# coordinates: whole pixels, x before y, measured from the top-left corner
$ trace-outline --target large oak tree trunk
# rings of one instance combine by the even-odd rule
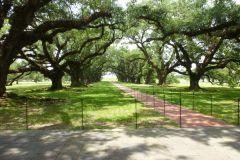
[[[81,64],[80,64],[77,62],[69,62],[70,73],[69,74],[71,78],[71,87],[78,87],[84,85],[84,76],[82,71]]]
[[[145,80],[145,84],[152,84],[150,83],[154,82],[153,77],[153,71],[151,68],[147,73]]]
[[[190,85],[189,89],[192,90],[198,90],[202,88],[199,86],[199,82],[201,77],[200,75],[192,74],[189,75],[190,81]]]
[[[1,48],[0,53],[0,97],[2,97],[6,92],[7,78],[9,69],[11,64],[12,64],[13,60],[12,61],[14,54],[9,54],[11,53],[3,50],[5,49]],[[10,49],[12,48],[10,47],[9,47]]]
[[[61,90],[63,87],[62,83],[62,79],[64,75],[64,73],[57,73],[59,74],[55,74],[50,77],[50,78],[52,82],[52,86],[51,84],[50,90],[54,90],[52,91],[57,90]]]
[[[134,77],[130,77],[130,83],[136,83],[136,81]]]
[[[79,76],[75,75],[76,74],[72,74],[70,75],[71,79],[71,87],[78,87],[82,85],[81,81],[80,80]]]
[[[0,69],[0,97],[2,97],[6,91],[7,78],[8,72],[9,67],[5,66],[4,67],[0,61],[1,64]]]
[[[142,83],[141,82],[141,77],[139,77],[141,76],[137,77],[136,82],[138,84]]]
[[[158,85],[164,85],[166,83],[167,75],[163,73],[158,73]]]
[[[82,71],[74,70],[76,71],[71,71],[70,78],[71,76],[71,87],[76,87],[83,86],[84,85],[83,76],[81,72]]]

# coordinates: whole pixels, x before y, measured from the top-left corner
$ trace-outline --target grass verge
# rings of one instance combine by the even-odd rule
[[[136,124],[136,117],[135,102],[133,98],[123,93],[109,82],[99,82],[84,88],[65,88],[64,90],[52,92],[47,90],[48,85],[31,85],[13,86],[8,88],[9,91],[16,93],[21,96],[28,97],[27,110],[28,123],[29,129],[78,129],[82,128],[82,121],[84,129],[91,129],[95,128],[99,129],[104,128],[135,128]],[[1,100],[0,105],[0,123],[1,121],[0,129],[26,129],[26,100],[23,98],[15,98],[13,99]],[[160,113],[156,112],[151,108],[144,107],[142,103],[137,102],[137,117],[138,115],[137,123],[139,128],[152,127],[176,127],[175,123],[168,119],[163,117]],[[83,122],[82,119],[82,110],[83,112]]]

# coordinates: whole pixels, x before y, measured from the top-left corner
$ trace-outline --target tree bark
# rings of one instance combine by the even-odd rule
[[[84,77],[83,72],[81,66],[82,65],[77,62],[70,62],[68,63],[69,65],[70,70],[69,74],[71,78],[71,87],[76,87],[83,86],[84,84]]]
[[[158,73],[158,85],[164,85],[166,83],[167,75],[161,72],[162,73]]]
[[[136,81],[134,77],[131,77],[130,79],[130,83],[136,83]]]
[[[11,25],[9,30],[7,32],[6,38],[0,37],[2,38],[0,47],[0,98],[4,95],[6,91],[7,77],[10,65],[11,65],[18,52],[24,47],[32,44],[39,40],[44,40],[52,42],[53,37],[57,35],[56,34],[65,32],[65,31],[73,29],[82,29],[89,26],[89,24],[102,17],[111,17],[110,13],[105,11],[95,12],[88,16],[85,16],[78,20],[63,20],[63,19],[52,21],[50,19],[35,27],[32,32],[28,31],[28,28],[32,23],[35,17],[35,13],[50,2],[51,0],[38,1],[34,0],[35,1],[29,1],[21,5],[15,6],[12,1],[4,1],[4,5],[1,0],[1,5],[5,6],[3,14],[1,14],[0,23],[0,30],[3,26],[4,20],[7,19],[9,20]],[[47,32],[53,30],[52,34]],[[8,16],[9,13],[9,18],[7,18]],[[2,13],[2,7],[1,10]]]
[[[151,68],[147,73],[145,81],[145,84],[151,84],[153,81],[153,71]]]
[[[6,67],[2,68],[1,66],[0,71],[0,97],[2,97],[6,91],[7,77],[8,73],[8,69],[4,68]]]
[[[137,76],[136,83],[139,84],[141,83],[141,76],[139,76],[138,78]]]
[[[199,86],[199,82],[201,77],[200,75],[192,74],[189,75],[190,81],[190,85],[189,90],[193,90],[196,91],[202,88]]]
[[[52,84],[50,88],[50,90],[54,91],[57,90],[61,90],[63,87],[62,83],[62,79],[64,75],[64,73],[58,73],[60,74],[56,74],[50,78],[52,82]]]
[[[7,77],[10,66],[11,63],[13,63],[6,58],[8,57],[1,57],[0,60],[0,97],[2,97],[4,95],[6,91]],[[0,57],[1,55],[3,53],[0,53]]]
[[[82,85],[82,83],[80,81],[79,76],[77,76],[73,74],[70,75],[71,79],[71,87],[78,87]]]
[[[77,87],[85,85],[84,84],[84,82],[82,78],[83,78],[81,71],[77,70],[73,71],[72,70],[70,76],[71,78],[71,87]]]

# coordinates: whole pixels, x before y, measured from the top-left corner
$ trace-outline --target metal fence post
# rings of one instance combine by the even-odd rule
[[[26,123],[25,121],[26,125],[26,130],[28,130],[28,98],[26,98],[25,112],[25,113]]]
[[[136,90],[136,86],[134,89],[134,96],[135,98],[137,94]]]
[[[139,100],[139,89],[137,87],[137,97]]]
[[[147,88],[145,96],[146,96],[146,102],[148,102],[148,88]]]
[[[166,101],[165,96],[165,91],[164,94],[164,115],[165,117],[166,109],[166,104],[165,106]]]
[[[155,109],[155,89],[153,84],[153,101],[154,111]]]
[[[147,96],[147,90],[145,90],[145,101],[146,103],[148,99]]]
[[[192,98],[192,108],[194,112],[195,110],[195,94],[193,90],[192,96],[193,100]]]
[[[154,85],[152,85],[152,93],[154,96]]]
[[[171,89],[170,94],[170,101],[172,104],[172,95],[173,93]]]
[[[143,93],[142,91],[143,94],[143,98],[142,96],[143,103],[145,100],[145,88],[143,88]]]
[[[135,128],[138,129],[138,118],[137,105],[137,100],[135,98]]]
[[[240,125],[240,98],[238,98],[238,120],[237,124]]]
[[[82,129],[84,129],[84,108],[83,97],[81,100],[81,112],[82,110],[81,115],[81,121]]]
[[[165,95],[165,88],[163,86],[163,95]]]
[[[180,116],[179,119],[180,117],[179,121],[180,129],[182,126],[182,94],[180,90],[180,111],[179,112]]]
[[[212,106],[213,108],[212,101],[212,93],[211,95],[211,117],[213,114],[213,109]]]

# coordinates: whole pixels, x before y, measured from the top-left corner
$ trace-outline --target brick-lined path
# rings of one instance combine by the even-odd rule
[[[222,121],[215,118],[211,116],[206,115],[196,112],[190,110],[185,108],[182,108],[182,112],[181,121],[182,127],[193,127],[212,126],[230,126]],[[122,85],[117,83],[113,83],[114,85],[123,91],[134,97],[139,101],[143,102],[146,106],[154,107],[155,110],[159,112],[164,113],[164,101],[157,98],[151,95],[147,94],[134,90]],[[178,105],[172,104],[165,102],[165,116],[173,120],[179,124],[180,122],[180,108]]]

